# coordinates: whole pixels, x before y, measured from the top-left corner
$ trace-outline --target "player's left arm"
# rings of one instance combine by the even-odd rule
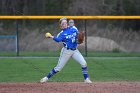
[[[75,28],[78,33],[78,30],[76,26],[73,26],[74,30]]]
[[[75,30],[77,34],[76,39],[77,39],[77,43],[80,44],[84,42],[84,35],[85,37],[84,31],[78,31],[77,27],[73,26],[73,27]]]

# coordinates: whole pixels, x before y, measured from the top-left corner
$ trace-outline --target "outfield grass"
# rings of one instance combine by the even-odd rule
[[[130,53],[120,52],[92,52],[88,51],[87,56],[90,57],[140,57],[140,53],[136,52],[138,53],[134,52]],[[20,51],[19,54],[19,56],[41,56],[54,57],[58,57],[60,55],[60,51],[51,51],[53,52],[47,51],[42,51],[44,52],[38,51],[34,51],[36,52],[30,51]],[[0,56],[17,56],[16,52],[0,52]],[[85,52],[80,52],[84,55],[82,56],[85,56]]]
[[[0,58],[0,82],[37,82],[53,68],[57,63],[58,58],[32,58],[28,59],[20,58],[14,58],[8,59],[4,58]],[[88,70],[91,80],[96,81],[140,81],[140,58],[130,59],[100,59],[86,58],[88,65]],[[83,81],[83,77],[81,73],[81,69],[80,65],[73,60],[71,59],[66,65],[63,70],[51,78],[50,81],[73,81]]]

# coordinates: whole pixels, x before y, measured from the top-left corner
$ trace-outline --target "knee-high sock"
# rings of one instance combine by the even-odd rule
[[[49,72],[49,74],[47,76],[48,79],[52,77],[52,76],[58,72],[59,71],[55,71],[54,68]]]
[[[82,67],[82,72],[85,80],[86,79],[88,78],[88,74],[87,67]]]

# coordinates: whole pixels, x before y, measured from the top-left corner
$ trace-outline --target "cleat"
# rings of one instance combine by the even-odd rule
[[[47,79],[49,78],[45,77],[41,79],[40,82],[41,83],[47,82],[49,80]]]
[[[85,82],[86,83],[92,83],[92,82],[89,78],[85,79],[84,83]]]

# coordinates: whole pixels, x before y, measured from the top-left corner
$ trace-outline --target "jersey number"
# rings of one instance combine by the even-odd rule
[[[76,42],[75,41],[75,37],[72,38],[72,43]]]

